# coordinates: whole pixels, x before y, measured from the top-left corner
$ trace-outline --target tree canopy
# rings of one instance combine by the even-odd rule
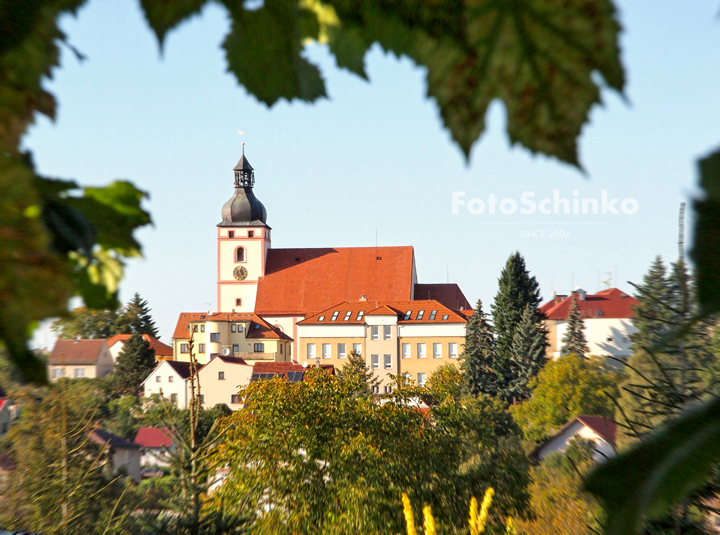
[[[571,301],[565,333],[562,339],[561,354],[566,355],[573,354],[584,357],[588,354],[589,350],[584,332],[584,322],[581,315],[577,299],[574,295]]]

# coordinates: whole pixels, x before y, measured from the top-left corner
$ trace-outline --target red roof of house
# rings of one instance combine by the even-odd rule
[[[569,296],[558,296],[553,300],[544,304],[540,309],[549,319],[558,320],[568,319],[569,311],[573,296],[576,296],[579,309],[583,318],[630,318],[634,316],[632,308],[640,303],[635,298],[614,287],[594,294],[587,294],[584,300],[575,292]]]
[[[267,253],[266,274],[259,282],[255,307],[255,313],[263,315],[281,315],[285,314],[306,315],[325,309],[337,303],[359,299],[364,295],[369,300],[411,300],[413,288],[414,252],[411,246],[397,247],[326,248],[308,249],[269,249]]]
[[[465,310],[470,309],[472,312],[472,307],[457,284],[453,283],[441,284],[415,284],[414,297],[415,300],[435,300],[452,309],[457,310]]]
[[[172,443],[172,435],[170,431],[167,427],[158,428],[152,427],[141,427],[138,431],[136,436],[134,442],[145,448],[153,448],[170,447]]]
[[[209,321],[218,322],[234,322],[247,323],[246,333],[246,337],[252,339],[277,339],[289,341],[293,340],[292,338],[256,314],[252,313],[227,313],[223,312],[209,313],[181,313],[178,320],[173,336],[173,340],[190,338],[190,323],[201,323]]]
[[[596,433],[606,442],[615,447],[616,445],[616,438],[617,424],[606,417],[596,416],[578,416],[568,421],[560,430],[542,444],[538,445],[529,457],[537,457],[544,448],[559,436],[563,434],[567,429],[577,421],[591,429]]]
[[[298,323],[299,325],[318,324],[338,325],[347,324],[363,324],[365,315],[395,315],[399,324],[422,324],[467,323],[467,316],[451,309],[436,301],[430,300],[422,301],[395,301],[383,302],[359,301],[340,303],[306,318]],[[423,312],[421,319],[417,320],[419,311]],[[363,312],[363,316],[359,316],[358,312]],[[409,311],[409,318],[405,319]]]
[[[150,345],[155,351],[156,356],[173,357],[173,351],[172,347],[159,341],[156,337],[146,334],[141,335]],[[132,335],[128,334],[118,334],[107,339],[107,343],[109,348],[119,341],[124,344]]]
[[[58,339],[47,362],[52,365],[95,365],[103,347],[106,343],[104,339]]]
[[[0,410],[2,410],[7,403],[8,405],[8,400],[4,398],[0,398]]]

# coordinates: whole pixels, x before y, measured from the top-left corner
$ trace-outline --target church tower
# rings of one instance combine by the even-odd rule
[[[243,142],[243,154],[234,169],[234,195],[222,207],[222,221],[218,225],[218,312],[254,312],[259,278],[264,276],[267,252],[271,245],[270,228],[266,223],[267,214],[264,206],[253,193],[254,179],[254,170],[245,156]]]

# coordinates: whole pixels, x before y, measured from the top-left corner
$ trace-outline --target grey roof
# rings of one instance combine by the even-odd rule
[[[171,366],[183,379],[187,379],[191,374],[191,364],[188,362],[175,361],[171,361],[167,360],[167,364]],[[202,367],[198,366],[198,370]]]
[[[253,170],[253,168],[245,156],[243,151],[242,156],[233,170],[235,171],[244,170]]]
[[[116,435],[97,427],[90,435],[91,439],[96,442],[102,444],[108,444],[113,448],[135,449],[139,449],[140,445],[132,441]]]
[[[226,202],[221,211],[222,221],[218,226],[248,226],[249,223],[253,226],[266,226],[267,213],[265,207],[255,196],[251,187],[236,187],[233,197]]]

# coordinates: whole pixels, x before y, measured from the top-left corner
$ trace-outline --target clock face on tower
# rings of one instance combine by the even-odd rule
[[[233,271],[233,275],[236,280],[241,281],[246,279],[248,275],[248,272],[245,266],[237,266]]]

